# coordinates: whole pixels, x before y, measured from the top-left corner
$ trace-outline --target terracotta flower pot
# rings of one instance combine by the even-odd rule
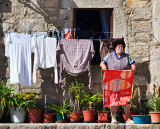
[[[110,111],[98,111],[98,123],[109,123],[108,116]]]
[[[47,123],[52,123],[53,121],[53,119],[54,113],[46,113],[48,114],[43,114],[44,122]]]
[[[109,120],[108,119],[108,116],[110,111],[98,111],[98,120],[105,121]]]
[[[130,119],[134,120],[133,119],[131,115],[135,115],[136,113],[136,111],[130,111]],[[124,111],[123,114],[122,114],[125,121],[126,121],[126,117]]]
[[[83,110],[84,121],[94,121],[95,117],[95,111],[93,110]]]
[[[70,121],[80,121],[82,113],[83,112],[73,112],[71,113],[70,113],[69,117],[70,115]]]
[[[57,121],[57,123],[67,123],[67,120],[63,120],[61,121]]]
[[[28,115],[29,123],[41,123],[42,109],[30,109],[30,112],[29,110]]]
[[[151,116],[151,120],[152,124],[160,124],[160,111],[151,111],[153,112],[149,112]]]

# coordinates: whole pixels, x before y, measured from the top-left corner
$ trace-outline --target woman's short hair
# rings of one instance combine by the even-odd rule
[[[125,49],[125,45],[124,38],[117,38],[112,40],[113,49],[114,49],[118,46],[116,45],[122,44]]]

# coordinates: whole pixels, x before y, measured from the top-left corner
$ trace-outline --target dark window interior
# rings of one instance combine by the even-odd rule
[[[100,45],[100,41],[97,39],[100,39],[100,35],[103,40],[105,38],[104,33],[101,33],[103,29],[101,22],[100,11],[99,9],[85,9],[87,10],[81,9],[75,9],[74,12],[74,19],[73,23],[75,28],[81,28],[77,31],[76,32],[76,39],[78,35],[78,39],[91,39],[92,36],[94,48],[95,50],[95,54],[91,62],[92,65],[95,65],[100,63],[101,61],[99,51]],[[109,16],[111,18],[112,12],[112,11],[111,9]],[[107,22],[112,23],[110,20],[112,18],[109,19],[109,21]],[[113,30],[110,28],[112,25],[110,24],[110,25],[109,29]],[[92,28],[92,32],[91,34],[91,30]],[[109,37],[111,36],[110,34]]]
[[[101,23],[100,14],[99,10],[76,10],[76,28],[80,28],[80,29],[77,33],[79,39],[90,39],[91,37],[91,28],[92,30],[92,37],[95,38],[99,38],[102,30],[103,30],[102,27]]]

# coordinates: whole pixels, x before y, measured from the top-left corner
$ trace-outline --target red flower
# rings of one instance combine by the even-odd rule
[[[155,83],[154,85],[153,83],[153,91],[155,91],[156,87]]]

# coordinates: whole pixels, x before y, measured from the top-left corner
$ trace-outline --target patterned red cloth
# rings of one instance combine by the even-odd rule
[[[133,77],[134,75],[132,71],[130,70],[107,70],[107,72],[104,72],[103,77],[103,85],[104,83],[103,94],[104,98],[103,101],[103,107],[116,106],[124,105],[128,102],[130,101],[132,93],[132,89]]]

